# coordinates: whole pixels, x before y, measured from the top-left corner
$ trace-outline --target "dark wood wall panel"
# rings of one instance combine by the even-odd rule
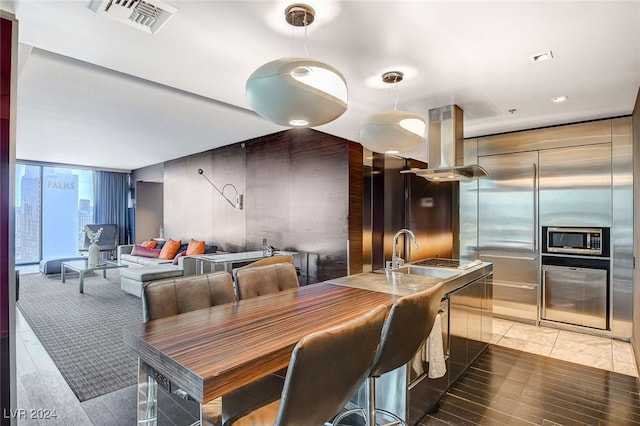
[[[245,153],[240,144],[217,149],[167,162],[164,168],[164,208],[165,238],[180,239],[187,243],[192,238],[221,243],[224,250],[233,251],[244,248],[244,226],[245,210],[236,210],[218,193],[204,177],[197,172],[199,168],[203,169],[205,175],[220,189],[227,183],[235,185],[241,193],[245,186]],[[228,187],[224,192],[234,201],[236,193]]]
[[[406,176],[399,172],[405,168],[405,159],[389,156],[385,156],[383,173],[384,179],[384,190],[383,194],[384,200],[384,215],[383,250],[384,261],[391,260],[393,251],[393,237],[398,230],[408,227],[406,220],[407,215],[406,192]],[[403,242],[403,237],[398,240],[398,253],[404,257]],[[384,268],[384,262],[378,266]],[[379,214],[379,211],[374,211],[374,215]]]
[[[427,164],[414,160],[408,160],[387,155],[374,154],[370,180],[371,184],[371,195],[363,198],[371,202],[372,217],[371,242],[371,260],[373,269],[384,268],[385,262],[392,259],[393,237],[398,230],[407,228],[414,232],[420,247],[417,251],[411,243],[411,257],[407,256],[405,249],[409,244],[402,235],[398,240],[397,253],[406,261],[435,257],[452,258],[454,231],[453,199],[456,195],[455,188],[456,183],[432,183],[413,174],[401,174],[399,171],[413,167],[425,168]]]
[[[290,164],[289,156],[290,146],[288,132],[282,132],[252,140],[246,142],[247,157],[246,166],[247,193],[246,200],[247,209],[246,226],[246,244],[248,248],[258,249],[262,247],[262,242],[265,237],[269,245],[282,249],[286,246],[295,247],[289,235],[290,229],[290,222],[289,215],[291,199]]]
[[[245,207],[241,210],[234,209],[223,197],[218,194],[202,176],[196,175],[200,180],[199,184],[209,188],[207,192],[199,192],[199,198],[209,197],[212,201],[212,213],[204,219],[210,224],[209,231],[214,240],[222,244],[227,251],[240,251],[247,248],[245,237],[246,232],[245,223],[246,218],[251,209],[246,207],[246,201],[251,199],[246,178],[246,151],[242,143],[216,149],[211,151],[211,172],[207,172],[207,167],[202,167],[206,174],[221,190],[224,184],[233,184],[239,192],[245,195]],[[235,193],[229,186],[224,192],[231,200],[235,200]]]
[[[384,235],[385,225],[385,175],[384,170],[385,156],[374,153],[370,173],[371,192],[367,198],[371,203],[371,264],[373,270],[383,268],[385,260]]]
[[[298,137],[291,143],[291,169],[293,202],[291,206],[291,228],[295,231],[294,238],[301,243],[300,249],[308,253],[309,265],[308,271],[310,283],[347,275],[347,251],[349,208],[349,141],[314,131],[307,131],[304,138]]]
[[[363,204],[364,190],[364,179],[363,150],[362,145],[354,143],[349,143],[349,211],[348,218],[349,248],[349,273],[354,274],[363,272],[364,256],[363,236],[364,226],[364,208]]]
[[[168,162],[164,166],[165,236],[176,239],[201,238],[220,242],[226,251],[261,250],[264,237],[273,247],[299,251],[302,283],[311,283],[347,275],[347,239],[353,237],[351,262],[356,271],[362,267],[362,216],[361,195],[350,196],[350,187],[362,193],[362,154],[360,145],[310,129],[297,129],[285,131]],[[244,210],[233,209],[196,171],[201,167],[207,176],[220,188],[227,183],[233,183],[244,195]],[[236,194],[228,187],[224,193],[234,200]]]
[[[247,210],[247,240],[261,243],[263,238],[267,238],[269,244],[279,248],[294,249],[302,254],[300,259],[303,264],[303,281],[311,283],[347,274],[346,253],[348,233],[349,170],[348,141],[308,129],[296,129],[247,142],[247,180],[248,190],[255,198],[255,208]]]
[[[453,228],[454,224],[452,211],[454,190],[458,182],[430,182],[411,173],[409,177],[410,192],[409,211],[407,227],[413,231],[418,241],[420,247],[418,251],[412,247],[412,259],[420,259],[436,257],[452,258],[453,242],[454,235]]]

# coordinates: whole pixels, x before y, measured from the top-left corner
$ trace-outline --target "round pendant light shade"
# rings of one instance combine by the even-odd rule
[[[362,125],[360,131],[360,143],[365,147],[372,151],[380,153],[397,154],[412,151],[427,143],[424,137],[426,127],[426,123],[424,118],[418,115],[404,111],[393,110],[374,114],[367,118]]]
[[[284,126],[295,127],[310,127],[324,124],[334,120],[343,114],[347,108],[347,87],[346,82],[342,74],[334,68],[321,62],[307,58],[281,58],[265,64],[252,73],[246,84],[246,90],[248,101],[254,111],[267,120]]]

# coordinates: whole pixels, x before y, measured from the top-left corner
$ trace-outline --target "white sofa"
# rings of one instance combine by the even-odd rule
[[[142,287],[146,282],[169,278],[193,275],[197,273],[195,256],[178,256],[178,261],[175,265],[173,260],[169,260],[131,255],[134,245],[121,245],[117,247],[117,259],[120,264],[128,266],[120,270],[120,279],[121,289],[139,297],[141,296]],[[221,253],[219,250],[214,252]],[[220,246],[216,245],[216,249]]]
[[[174,265],[174,261],[162,259],[131,255],[134,245],[120,245],[117,249],[117,257],[118,263],[132,267],[164,266],[182,270],[184,271],[184,275],[194,275],[196,272],[196,264],[194,256],[179,256],[177,265]]]

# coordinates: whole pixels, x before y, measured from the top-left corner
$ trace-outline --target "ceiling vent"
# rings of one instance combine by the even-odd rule
[[[160,0],[94,0],[90,7],[99,14],[151,34],[156,33],[179,8]]]

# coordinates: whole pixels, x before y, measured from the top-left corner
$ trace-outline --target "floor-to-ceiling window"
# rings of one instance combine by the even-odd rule
[[[87,170],[18,163],[16,167],[15,216],[16,221],[15,250],[16,265],[36,263],[44,258],[74,256],[83,245],[84,239],[84,225],[93,222],[93,171]]]

